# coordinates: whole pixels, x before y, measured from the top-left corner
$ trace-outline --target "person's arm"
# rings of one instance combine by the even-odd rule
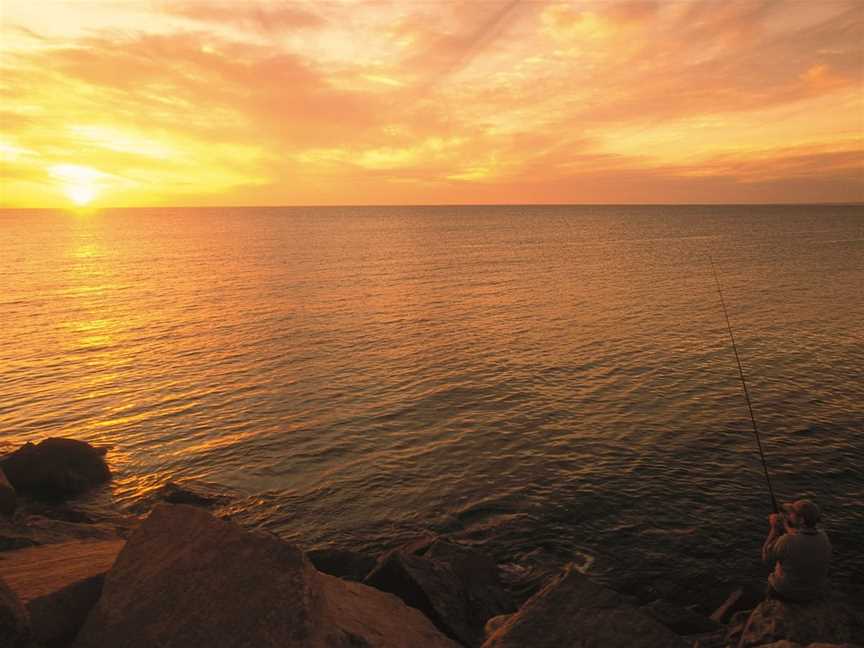
[[[762,560],[767,563],[772,563],[778,559],[773,550],[775,541],[784,534],[784,530],[782,517],[776,513],[769,514],[770,531],[762,547]]]

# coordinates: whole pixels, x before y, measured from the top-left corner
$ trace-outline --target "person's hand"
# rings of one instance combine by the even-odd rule
[[[782,516],[777,513],[771,513],[768,518],[769,524],[772,528],[777,529],[782,528],[783,524]]]

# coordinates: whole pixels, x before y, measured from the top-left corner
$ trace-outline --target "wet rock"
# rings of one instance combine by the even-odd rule
[[[639,609],[659,621],[679,635],[693,635],[713,632],[719,629],[720,624],[694,611],[676,605],[664,599],[659,599]]]
[[[0,515],[11,516],[15,511],[17,504],[17,495],[15,489],[8,480],[2,468],[0,468]]]
[[[594,583],[577,571],[573,565],[568,565],[561,576],[551,582],[527,602],[487,639],[482,648],[558,648],[564,646],[578,646],[582,648],[684,648],[690,645],[656,620],[624,602],[619,594]]]
[[[352,581],[361,582],[372,570],[376,564],[376,559],[368,555],[348,550],[332,548],[325,548],[307,551],[307,556],[318,571]]]
[[[729,594],[727,598],[711,615],[711,619],[719,623],[725,623],[736,613],[743,610],[751,610],[757,606],[764,598],[764,592],[752,587],[740,587]]]
[[[78,494],[110,479],[111,474],[104,458],[105,450],[77,440],[65,438],[48,438],[37,444],[28,443],[9,455],[0,460],[0,466],[11,484],[19,493],[26,493],[39,497],[51,499],[61,499]]]
[[[33,630],[33,638],[48,648],[62,647],[67,645],[73,641],[100,596],[105,576],[104,573],[74,582],[52,593],[34,598],[27,603],[26,607],[29,613]]]
[[[458,648],[416,610],[410,609],[394,596],[355,583],[317,572],[301,550],[270,535],[250,533],[192,506],[162,504],[134,531],[106,577],[101,596],[75,641],[74,648],[101,648],[121,645],[128,648],[207,646],[213,648],[241,646],[302,648]]]
[[[759,604],[750,615],[743,629],[738,648],[747,648],[784,640],[805,644],[818,643],[842,643],[852,639],[852,618],[850,612],[841,604],[831,600],[800,604],[790,603],[773,599],[768,599]]]
[[[514,611],[515,607],[499,580],[497,566],[491,559],[471,547],[443,539],[436,539],[429,543],[414,544],[386,553],[365,580],[366,584],[397,595],[407,604],[424,612],[443,633],[467,646],[479,646],[485,637],[484,626],[491,617]]]
[[[40,545],[53,544],[76,540],[116,540],[131,526],[131,522],[105,523],[76,523],[33,515],[29,516],[17,516],[9,521],[0,517],[0,552]]]
[[[2,578],[0,578],[0,646],[11,648],[24,648],[30,645],[30,622],[26,610],[18,597]]]
[[[187,484],[180,484],[176,482],[170,481],[165,484],[156,492],[155,497],[159,500],[167,503],[178,504],[183,504],[208,508],[226,503],[229,499],[224,496],[216,494],[204,492],[200,487],[194,487]]]

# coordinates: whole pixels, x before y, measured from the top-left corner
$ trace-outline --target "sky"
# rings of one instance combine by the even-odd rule
[[[567,2],[411,0],[304,1],[258,0],[0,0],[0,207],[371,204],[864,202],[864,0],[578,0]]]

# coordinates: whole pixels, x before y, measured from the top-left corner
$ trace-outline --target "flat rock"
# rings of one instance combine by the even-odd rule
[[[0,468],[0,515],[12,516],[17,506],[17,495],[15,489],[8,480],[2,468]]]
[[[743,629],[738,648],[747,648],[784,640],[806,645],[813,643],[843,643],[852,639],[852,616],[845,606],[835,601],[828,600],[804,604],[795,604],[772,599],[761,602],[751,613]]]
[[[0,578],[0,645],[4,648],[23,648],[30,644],[30,622],[25,608],[18,597],[2,578]]]
[[[77,523],[37,515],[23,516],[19,514],[11,519],[0,518],[0,552],[40,545],[46,545],[78,540],[120,540],[120,531],[125,532],[126,526],[131,526],[131,522],[123,523],[123,528],[117,524],[107,523]]]
[[[482,648],[554,648],[569,647],[590,648],[684,648],[690,645],[662,624],[623,601],[620,595],[593,582],[578,572],[573,565],[568,565],[561,576],[555,579],[529,600],[488,637]]]
[[[419,612],[404,605],[397,597],[318,572],[300,549],[271,535],[250,533],[230,522],[219,520],[200,508],[183,505],[160,504],[131,535],[105,580],[102,594],[75,641],[74,648],[145,648],[228,647],[333,648],[457,648]]]
[[[18,493],[26,493],[49,499],[60,499],[81,493],[90,488],[110,479],[111,473],[104,458],[105,450],[75,439],[61,438],[48,438],[37,444],[28,443],[0,460],[0,467],[5,473],[8,480]]]
[[[485,637],[484,626],[491,617],[515,611],[515,606],[499,580],[497,566],[491,559],[471,547],[443,539],[436,539],[431,542],[417,543],[386,553],[365,580],[367,584],[398,596],[407,604],[424,612],[443,633],[467,646],[479,646]]]
[[[105,541],[74,541],[22,549],[0,553],[0,571],[8,584],[26,606],[33,599],[49,595],[79,581],[103,574],[108,571],[124,544],[123,540],[114,539]]]

